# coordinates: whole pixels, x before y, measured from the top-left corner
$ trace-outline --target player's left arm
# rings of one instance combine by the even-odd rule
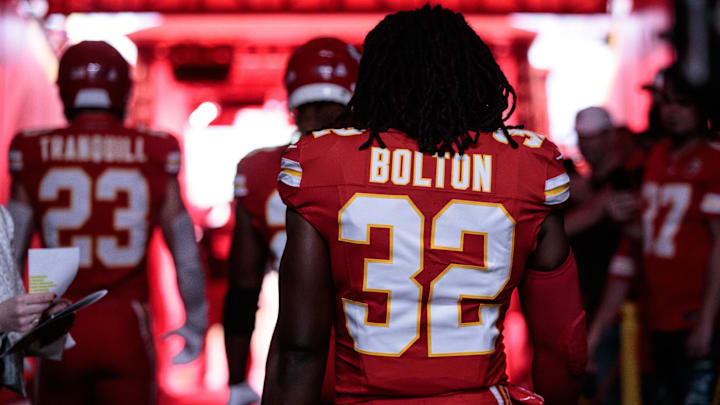
[[[180,189],[177,179],[173,177],[167,183],[165,196],[159,216],[159,221],[164,237],[171,252],[176,269],[178,289],[185,308],[186,319],[184,325],[165,336],[176,334],[182,336],[185,340],[185,348],[173,358],[173,364],[179,364],[188,363],[198,357],[202,351],[207,319],[207,310],[205,296],[205,276],[200,254],[196,243],[193,224],[181,198]]]
[[[318,231],[302,216],[289,208],[286,221],[287,233],[287,242],[279,270],[280,298],[279,315],[269,355],[262,401],[263,405],[302,404],[315,405],[320,403],[320,395],[326,363],[330,333],[334,311],[334,292],[327,244]]]
[[[688,338],[686,349],[689,356],[694,357],[705,357],[710,355],[712,338],[714,333],[717,315],[720,308],[720,219],[710,219],[709,226],[713,239],[710,257],[708,264],[707,279],[706,286],[698,322],[691,332]]]
[[[576,404],[579,396],[580,387],[587,360],[587,338],[585,322],[585,314],[581,306],[577,269],[565,232],[562,218],[559,214],[551,213],[543,222],[538,238],[537,248],[528,258],[526,274],[519,288],[521,303],[527,322],[534,349],[532,369],[533,382],[536,391],[543,396],[548,404]]]

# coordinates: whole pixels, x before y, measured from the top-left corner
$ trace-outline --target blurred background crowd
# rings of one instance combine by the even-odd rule
[[[221,321],[233,224],[233,183],[237,162],[255,148],[285,144],[298,135],[288,108],[282,79],[288,58],[296,47],[317,36],[336,36],[360,49],[365,34],[389,11],[420,6],[415,0],[196,0],[0,0],[0,204],[9,201],[8,147],[13,135],[23,130],[64,126],[63,108],[55,85],[59,55],[69,46],[84,40],[104,40],[116,48],[132,66],[134,83],[126,124],[168,131],[177,137],[182,149],[183,167],[179,177],[184,199],[194,223],[197,238],[207,262],[209,317],[204,354],[190,364],[176,365],[169,360],[181,349],[181,341],[159,337],[182,324],[183,308],[176,290],[171,258],[159,237],[154,237],[149,254],[154,341],[156,348],[159,404],[225,404],[228,374]],[[511,122],[549,136],[562,150],[571,180],[571,199],[566,211],[566,229],[577,259],[584,302],[588,312],[590,361],[582,400],[588,404],[636,404],[655,395],[644,390],[653,379],[646,310],[663,310],[643,304],[645,283],[642,276],[641,189],[646,161],[654,144],[693,130],[693,110],[716,123],[718,108],[711,102],[720,82],[717,74],[720,36],[720,6],[717,1],[665,0],[527,0],[523,1],[455,0],[441,3],[462,13],[490,47],[518,96],[518,109]],[[277,286],[270,282],[261,294],[247,382],[258,392],[262,387],[264,360],[276,314]],[[507,316],[506,345],[516,353],[509,360],[509,376],[520,384],[530,378],[523,317],[515,311]],[[2,390],[0,403],[23,403],[22,399]],[[678,284],[688,269],[678,269]],[[32,379],[31,363],[25,373]],[[701,367],[683,372],[704,372]]]

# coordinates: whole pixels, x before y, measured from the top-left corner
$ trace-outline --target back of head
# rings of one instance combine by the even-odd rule
[[[285,84],[288,94],[288,108],[292,110],[304,104],[319,102],[334,102],[345,106],[350,99],[356,84],[358,67],[360,55],[355,48],[339,39],[335,38],[316,38],[304,44],[295,50],[288,63],[285,75]]]
[[[129,65],[116,49],[102,41],[83,41],[67,49],[60,60],[58,76],[58,84],[66,115],[68,119],[73,119],[78,110],[102,110],[109,111],[121,118],[124,116],[131,85]]]
[[[607,110],[601,107],[592,106],[581,110],[576,114],[575,125],[575,129],[579,137],[599,135],[613,129],[613,126],[611,118]]]
[[[359,71],[357,88],[348,106],[354,126],[370,130],[371,138],[363,147],[368,147],[375,138],[382,145],[378,132],[392,128],[400,130],[418,141],[419,149],[425,153],[448,152],[462,152],[477,141],[478,132],[491,132],[505,128],[504,122],[514,111],[517,96],[486,45],[464,19],[463,15],[441,7],[427,5],[417,10],[400,12],[386,16],[366,37]]]

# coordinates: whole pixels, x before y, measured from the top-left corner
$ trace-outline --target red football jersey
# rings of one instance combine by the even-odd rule
[[[329,245],[336,296],[336,347],[335,354],[337,403],[358,403],[392,397],[414,403],[420,398],[441,396],[443,403],[493,403],[505,401],[503,388],[494,387],[507,381],[502,336],[503,322],[513,289],[523,278],[526,259],[535,248],[539,227],[554,205],[564,202],[569,196],[569,179],[563,168],[559,149],[541,135],[519,130],[511,131],[520,148],[512,149],[502,132],[481,135],[478,143],[463,154],[450,158],[420,154],[416,141],[395,130],[380,134],[388,148],[373,147],[360,151],[359,147],[368,139],[366,133],[352,129],[318,131],[289,147],[282,158],[278,189],[286,204],[306,218],[322,235]]]
[[[237,174],[235,180],[235,196],[237,201],[248,213],[251,219],[252,226],[260,232],[271,253],[273,262],[273,268],[277,269],[283,252],[286,240],[285,225],[286,206],[282,201],[277,190],[277,177],[280,170],[280,159],[287,145],[277,147],[263,148],[252,152],[240,161],[237,167]]]
[[[698,142],[675,159],[671,158],[672,144],[670,140],[665,140],[654,147],[647,164],[643,186],[643,229],[645,293],[647,301],[648,327],[652,330],[678,330],[691,328],[696,322],[704,295],[712,237],[706,222],[711,219],[720,219],[720,144],[703,141]]]
[[[73,300],[101,288],[108,289],[113,295],[144,299],[147,295],[147,281],[145,266],[147,246],[165,194],[168,180],[179,171],[181,157],[177,141],[168,134],[126,128],[108,118],[92,116],[81,116],[68,127],[54,130],[29,132],[18,135],[12,141],[9,154],[12,176],[23,184],[30,197],[41,239],[46,247],[78,246],[80,250],[80,269],[67,294]]]

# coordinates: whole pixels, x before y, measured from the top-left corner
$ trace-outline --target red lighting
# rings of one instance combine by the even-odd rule
[[[198,2],[182,2],[174,0],[49,0],[49,13],[96,12],[123,12],[127,11],[175,13],[179,14],[196,13],[284,13],[288,12],[303,13],[343,12],[347,13],[368,12],[389,12],[417,8],[426,2],[414,0],[301,0],[290,1],[272,0],[206,0]],[[451,0],[439,2],[447,7],[466,13],[503,14],[517,12],[556,13],[606,13],[608,0],[557,0],[553,1],[541,0]]]

